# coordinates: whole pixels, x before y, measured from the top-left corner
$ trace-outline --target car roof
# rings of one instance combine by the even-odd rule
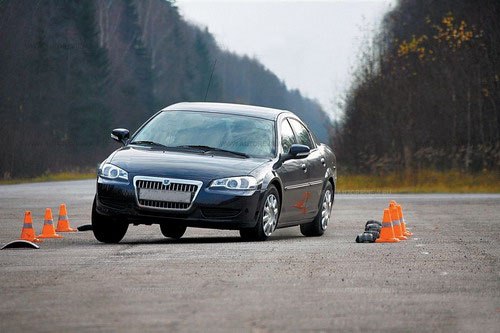
[[[226,103],[200,102],[184,102],[180,103],[174,104],[162,109],[162,111],[197,111],[232,114],[239,115],[243,115],[262,118],[271,120],[275,120],[280,114],[285,113],[294,114],[289,111],[278,109],[264,107],[249,105]]]

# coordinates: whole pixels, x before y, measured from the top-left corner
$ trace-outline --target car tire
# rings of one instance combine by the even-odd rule
[[[333,187],[329,181],[325,187],[325,188],[321,197],[320,206],[318,213],[315,218],[312,222],[300,225],[301,232],[304,236],[311,237],[315,237],[323,235],[328,225],[329,221],[331,217],[331,210],[333,202]]]
[[[240,235],[242,239],[250,241],[264,241],[273,233],[276,228],[279,219],[280,209],[280,203],[279,194],[275,186],[270,185],[262,203],[260,209],[260,214],[259,219],[255,227],[242,229],[240,231]]]
[[[160,226],[161,233],[166,237],[176,239],[180,239],[184,234],[187,228],[187,226],[180,224],[161,223]]]
[[[119,243],[123,238],[127,231],[128,227],[128,223],[118,221],[114,218],[103,215],[98,213],[96,209],[96,198],[94,198],[91,220],[92,220],[92,230],[96,239],[101,242],[106,243]]]

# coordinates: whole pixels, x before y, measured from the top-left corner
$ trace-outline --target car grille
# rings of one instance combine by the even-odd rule
[[[145,177],[135,176],[134,181],[137,202],[140,207],[161,210],[166,210],[181,211],[188,210],[192,205],[202,185],[202,182],[189,180],[149,177]],[[141,195],[141,190],[143,194],[147,191],[149,196]]]

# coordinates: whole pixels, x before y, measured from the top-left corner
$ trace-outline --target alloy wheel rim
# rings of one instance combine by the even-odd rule
[[[321,226],[322,230],[326,230],[327,228],[331,213],[332,202],[331,201],[331,191],[327,190],[324,195],[324,198],[322,206],[322,210],[321,217],[322,215],[321,222]]]
[[[277,224],[279,210],[278,209],[278,202],[276,197],[273,193],[267,196],[264,206],[263,213],[263,231],[266,236],[270,236],[275,229]]]

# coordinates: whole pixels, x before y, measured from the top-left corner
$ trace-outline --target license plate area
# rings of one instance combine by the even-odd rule
[[[187,204],[191,203],[191,193],[189,192],[170,191],[150,189],[139,189],[138,196],[140,200],[147,200],[168,202],[181,203],[187,203]]]

